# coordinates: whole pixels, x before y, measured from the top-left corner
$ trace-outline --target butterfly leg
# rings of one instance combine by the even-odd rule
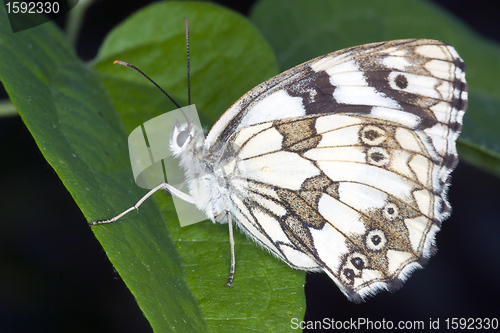
[[[231,287],[233,281],[235,269],[235,259],[234,246],[233,227],[232,216],[230,211],[226,210],[221,213],[217,216],[215,217],[216,221],[220,221],[225,217],[223,216],[227,216],[228,221],[229,233],[229,239],[231,251],[231,260],[230,271],[228,279],[226,285],[226,287]]]
[[[234,275],[235,269],[235,259],[234,246],[233,227],[232,216],[230,212],[227,213],[228,219],[229,233],[229,237],[231,252],[231,262],[230,271],[227,283],[226,282],[226,287],[231,287]]]
[[[98,220],[90,222],[89,225],[92,226],[102,224],[106,224],[115,222],[128,213],[133,210],[138,210],[139,206],[145,201],[153,194],[160,189],[164,189],[174,195],[187,202],[194,203],[194,199],[189,195],[176,189],[176,188],[166,183],[161,183],[152,189],[145,195],[134,205],[118,215],[112,218],[104,220]]]

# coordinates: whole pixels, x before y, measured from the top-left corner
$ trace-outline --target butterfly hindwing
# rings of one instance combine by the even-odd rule
[[[402,40],[353,47],[317,58],[296,67],[256,87],[234,104],[213,127],[204,143],[207,150],[224,144],[236,158],[231,163],[224,163],[229,196],[228,207],[240,227],[260,244],[293,267],[308,270],[324,270],[349,298],[358,300],[381,289],[398,288],[413,270],[420,267],[434,252],[434,236],[451,210],[446,197],[450,173],[458,161],[455,142],[460,132],[467,103],[467,89],[464,64],[454,49],[447,44],[430,40]]]

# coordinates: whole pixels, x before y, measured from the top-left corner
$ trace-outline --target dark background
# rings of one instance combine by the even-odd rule
[[[19,117],[0,118],[0,302],[0,332],[152,332],[150,327],[131,294],[113,268],[87,224],[81,212],[55,173],[45,160]],[[317,273],[308,275],[305,288],[307,300],[306,320],[321,320],[326,317],[341,320],[364,318],[372,320],[423,320],[428,328],[429,319],[440,319],[440,327],[444,328],[446,318],[491,318],[500,314],[500,266],[498,206],[500,202],[500,180],[462,161],[453,174],[453,183],[449,195],[454,211],[437,237],[438,252],[424,270],[416,271],[401,290],[393,294],[383,292],[362,305],[350,304],[326,275]],[[93,59],[106,33],[129,15],[152,1],[129,1],[108,0],[98,1],[89,9],[77,48],[78,54],[85,60]],[[436,0],[435,2],[455,15],[477,32],[498,43],[500,32],[498,18],[500,12],[494,1]],[[246,15],[254,1],[217,1]]]

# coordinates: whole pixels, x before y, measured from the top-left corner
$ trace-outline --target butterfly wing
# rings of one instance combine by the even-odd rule
[[[255,87],[233,104],[214,125],[204,142],[207,147],[226,142],[231,135],[243,127],[267,121],[315,114],[352,112],[403,123],[418,124],[420,128],[431,128],[439,122],[447,126],[452,126],[452,132],[459,134],[461,127],[461,121],[467,105],[467,85],[465,81],[465,65],[453,47],[440,41],[421,39],[412,39],[376,43],[357,46],[331,53],[314,59],[286,71]]]
[[[440,42],[428,40],[403,40],[359,46],[329,54],[296,67],[262,84],[245,95],[228,110],[209,133],[205,145],[231,142],[231,153],[237,156],[236,164],[228,164],[230,178],[231,210],[241,228],[274,254],[296,269],[324,270],[348,297],[356,301],[381,289],[398,288],[413,270],[420,267],[435,251],[434,238],[442,222],[451,212],[446,196],[450,173],[458,162],[455,143],[461,129],[463,115],[467,105],[467,89],[464,64],[452,47]]]

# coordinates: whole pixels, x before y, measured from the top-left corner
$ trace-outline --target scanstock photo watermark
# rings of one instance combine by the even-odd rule
[[[441,329],[458,330],[469,329],[496,330],[499,326],[498,318],[448,318],[444,319],[436,318],[430,318],[426,320],[393,321],[384,319],[378,320],[373,320],[366,318],[351,318],[348,320],[337,320],[333,318],[324,318],[323,320],[305,321],[295,318],[291,318],[291,328],[295,330],[313,329],[316,330],[357,330],[359,329],[368,330],[435,330]]]

